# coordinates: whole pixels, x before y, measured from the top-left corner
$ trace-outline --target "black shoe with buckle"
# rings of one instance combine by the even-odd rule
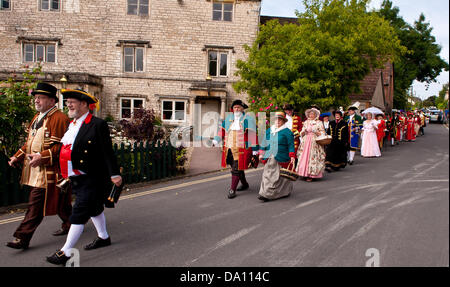
[[[66,256],[64,252],[60,250],[56,252],[51,256],[50,257],[46,257],[46,260],[50,263],[57,265],[65,265],[66,263],[70,258],[71,257]]]
[[[69,229],[68,231],[68,229],[64,229],[62,228],[52,233],[53,236],[60,236],[68,234]]]
[[[93,242],[89,244],[84,247],[85,250],[91,250],[99,248],[104,247],[111,245],[111,240],[109,236],[107,239],[103,239],[99,237],[97,237]]]
[[[246,190],[249,188],[249,184],[245,184],[247,185],[242,185],[237,188],[237,191],[241,191]]]
[[[9,242],[5,245],[7,246],[14,249],[28,249],[29,244],[30,243],[18,238],[15,238],[14,241],[10,242]]]
[[[228,198],[231,199],[235,197],[236,197],[236,191],[235,191],[231,189],[228,191]]]

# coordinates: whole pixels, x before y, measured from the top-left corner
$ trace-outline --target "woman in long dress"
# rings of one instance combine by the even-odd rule
[[[377,131],[379,122],[373,119],[373,113],[366,113],[365,115],[366,119],[363,123],[362,143],[361,146],[361,156],[366,157],[380,157],[381,154],[377,137]]]
[[[405,140],[410,142],[416,140],[415,127],[415,120],[413,117],[413,116],[412,112],[408,112],[408,117],[406,120],[406,131]]]
[[[295,154],[294,135],[290,129],[286,126],[287,119],[284,112],[277,112],[276,114],[275,125],[266,131],[266,136],[261,145],[259,159],[265,164],[258,198],[263,201],[267,201],[289,196],[293,189],[293,182],[286,178],[280,176],[280,168],[287,168],[292,167],[292,171],[295,166]]]
[[[324,147],[316,143],[316,138],[325,134],[323,123],[319,119],[320,111],[314,108],[312,108],[305,111],[307,119],[303,124],[302,130],[300,134],[302,138],[302,142],[297,155],[299,159],[296,171],[302,177],[306,179],[306,181],[310,182],[315,178],[322,178],[325,167],[325,152]]]

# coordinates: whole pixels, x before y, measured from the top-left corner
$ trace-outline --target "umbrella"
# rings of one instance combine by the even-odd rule
[[[371,107],[367,109],[362,112],[362,114],[371,113],[375,115],[380,114],[384,114],[384,112],[378,108],[375,107]]]

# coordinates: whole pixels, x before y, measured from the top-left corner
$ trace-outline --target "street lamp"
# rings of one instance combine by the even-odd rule
[[[67,84],[67,79],[65,75],[63,74],[64,75],[60,78],[59,82],[60,81],[62,89],[65,89]],[[60,99],[59,104],[58,104],[61,109],[64,107],[64,101],[61,91],[60,93]]]
[[[209,76],[209,72],[206,78],[207,86],[207,94],[209,98],[210,95],[211,85],[212,79],[210,75]]]

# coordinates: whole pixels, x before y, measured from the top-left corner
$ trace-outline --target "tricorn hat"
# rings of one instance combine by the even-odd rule
[[[334,110],[336,111],[333,111],[333,115],[334,117],[336,113],[340,114],[341,118],[343,115],[342,111],[338,110]]]
[[[97,111],[99,108],[99,103],[98,99],[86,92],[82,90],[78,89],[73,90],[71,89],[62,89],[61,92],[63,95],[65,99],[72,98],[76,99],[80,101],[86,101],[88,104],[90,109],[94,109],[94,104]]]
[[[350,110],[354,110],[354,111],[358,110],[358,108],[354,106],[351,106],[347,109]]]
[[[294,110],[294,107],[290,104],[287,103],[283,105],[283,110]]]
[[[239,105],[243,107],[245,109],[249,108],[248,107],[245,103],[242,102],[242,100],[238,100],[240,99],[233,101],[231,107],[232,110],[235,105]]]
[[[31,95],[42,94],[47,96],[51,98],[53,98],[57,101],[59,101],[58,97],[57,96],[57,88],[52,85],[45,83],[38,83],[36,87],[31,93]]]

